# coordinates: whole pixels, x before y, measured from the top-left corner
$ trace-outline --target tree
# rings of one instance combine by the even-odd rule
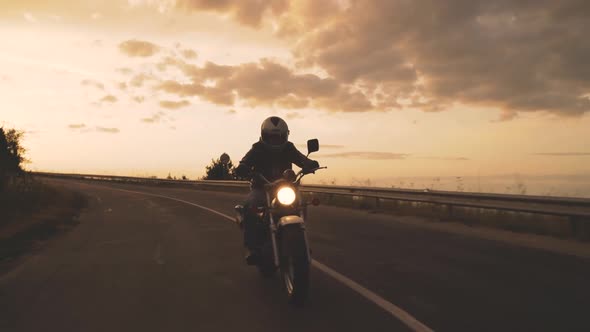
[[[222,163],[222,157],[217,159],[212,159],[211,164],[206,167],[206,174],[203,178],[203,180],[235,180],[235,174],[234,176],[235,170],[232,161],[230,160],[226,163]]]
[[[3,188],[8,176],[22,172],[22,164],[28,161],[24,156],[26,149],[21,145],[21,141],[24,134],[22,131],[18,131],[14,129],[10,129],[6,130],[2,127],[0,127],[0,189]]]

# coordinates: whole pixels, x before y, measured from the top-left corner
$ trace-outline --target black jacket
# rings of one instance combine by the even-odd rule
[[[247,177],[252,170],[263,175],[268,180],[272,182],[282,177],[282,173],[288,169],[292,169],[292,163],[303,169],[312,169],[319,166],[318,162],[308,158],[296,149],[293,143],[287,142],[285,148],[280,152],[271,152],[260,142],[252,144],[252,147],[242,159],[239,164],[236,171],[237,175],[243,177]]]

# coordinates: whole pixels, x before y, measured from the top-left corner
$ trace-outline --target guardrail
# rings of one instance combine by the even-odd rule
[[[302,192],[330,195],[359,197],[365,199],[373,199],[376,207],[380,207],[382,201],[388,200],[425,203],[446,206],[448,215],[452,217],[454,207],[487,209],[538,214],[565,217],[569,218],[574,232],[590,221],[590,199],[584,198],[555,197],[543,196],[457,192],[426,190],[362,187],[322,185],[302,185]],[[153,178],[83,174],[70,174],[35,172],[36,175],[66,178],[138,183],[169,184],[176,185],[180,184],[207,187],[240,188],[246,190],[249,186],[248,182],[240,181],[185,180],[173,180]]]

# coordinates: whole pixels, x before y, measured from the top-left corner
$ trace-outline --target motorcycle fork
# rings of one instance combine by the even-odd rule
[[[269,222],[270,233],[273,250],[273,260],[276,268],[277,267],[278,268],[280,264],[279,263],[279,255],[277,245],[276,232],[277,234],[277,228],[275,224],[274,219],[273,213],[269,211],[269,215],[270,223]],[[267,206],[271,207],[271,202],[269,194],[267,190],[266,194],[267,202]]]
[[[303,235],[305,244],[306,252],[308,263],[311,263],[311,251],[308,240],[306,228],[305,224],[305,220],[304,218],[304,222],[301,226],[303,230]]]

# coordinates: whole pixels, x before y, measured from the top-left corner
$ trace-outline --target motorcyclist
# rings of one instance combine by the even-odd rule
[[[288,140],[289,132],[287,123],[279,117],[273,116],[264,120],[261,126],[261,135],[259,141],[253,144],[251,148],[240,162],[236,170],[238,177],[249,178],[253,172],[259,173],[271,182],[281,178],[284,171],[292,168],[292,163],[305,170],[311,170],[319,167],[319,163],[306,157]],[[266,206],[266,195],[263,183],[254,179],[251,186],[251,190],[244,205],[245,213],[242,226],[244,231],[244,244],[247,250],[246,257],[248,264],[254,264],[257,257],[255,249],[256,241],[256,226],[257,216],[250,211],[250,207]]]

